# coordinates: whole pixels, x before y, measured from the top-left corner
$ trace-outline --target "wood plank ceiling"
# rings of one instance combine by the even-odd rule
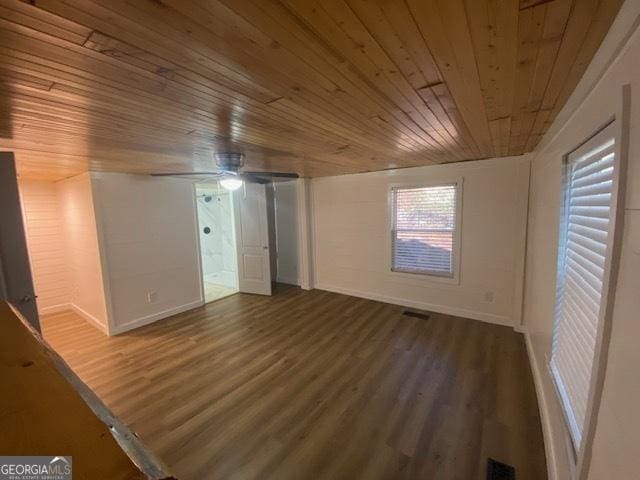
[[[533,149],[573,90],[614,19],[623,0],[93,0],[34,0],[27,2],[0,0],[0,149],[15,150],[23,177],[58,179],[90,170],[142,172],[212,168],[212,152],[233,149],[244,150],[250,168],[294,171],[308,177],[522,154]]]

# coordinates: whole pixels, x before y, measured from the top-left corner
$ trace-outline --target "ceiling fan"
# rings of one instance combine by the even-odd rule
[[[151,176],[198,176],[202,175],[211,176],[218,178],[222,187],[228,190],[235,190],[241,187],[244,182],[264,184],[272,182],[269,178],[289,178],[294,179],[299,177],[297,173],[239,171],[244,165],[244,154],[237,152],[222,152],[215,155],[217,170],[213,171],[162,173],[152,173]]]

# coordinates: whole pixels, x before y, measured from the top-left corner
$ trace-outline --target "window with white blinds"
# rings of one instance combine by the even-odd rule
[[[613,123],[569,155],[565,167],[564,196],[560,226],[554,331],[552,347],[551,370],[563,407],[575,449],[579,450],[586,418],[599,324],[603,317],[602,306],[603,287],[613,221],[612,217],[615,159],[615,137]]]
[[[397,187],[392,189],[393,200],[392,251],[392,270],[396,271],[453,277],[455,270],[455,261],[457,244],[458,214],[458,183],[424,187]]]

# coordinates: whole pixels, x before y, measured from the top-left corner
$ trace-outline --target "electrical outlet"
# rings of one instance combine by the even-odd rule
[[[489,292],[485,292],[483,296],[485,302],[488,303],[493,303],[494,299],[494,292],[488,291]]]
[[[158,298],[158,293],[155,291],[150,291],[152,292],[147,292],[147,299],[148,303],[153,303],[157,302]]]

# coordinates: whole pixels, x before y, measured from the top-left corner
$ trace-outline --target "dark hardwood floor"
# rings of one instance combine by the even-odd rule
[[[485,480],[487,456],[515,466],[518,480],[546,480],[544,449],[534,387],[522,336],[505,327],[434,313],[428,320],[404,316],[402,307],[321,291],[307,291],[279,285],[273,297],[238,294],[111,339],[72,313],[53,314],[42,319],[44,337],[95,392],[165,462],[179,479],[402,479]]]

